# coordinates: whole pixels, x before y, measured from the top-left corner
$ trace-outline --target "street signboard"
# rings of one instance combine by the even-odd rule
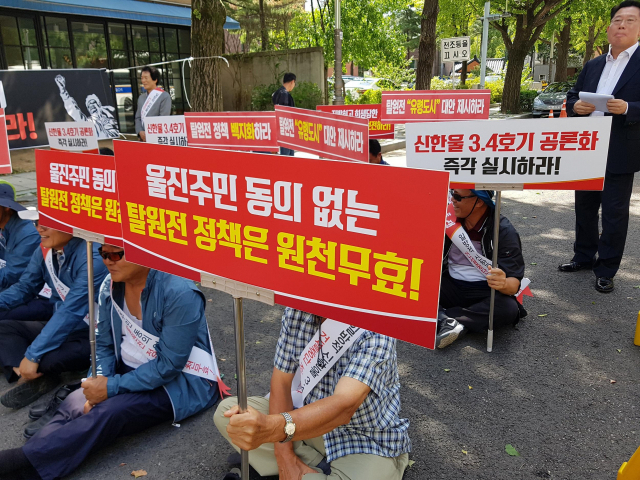
[[[470,61],[470,37],[456,37],[454,38],[441,39],[442,62],[455,62]]]

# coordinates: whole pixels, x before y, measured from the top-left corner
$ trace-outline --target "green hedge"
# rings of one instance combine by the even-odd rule
[[[533,101],[538,94],[537,90],[521,90],[520,95],[520,108],[521,112],[531,112],[533,108]]]

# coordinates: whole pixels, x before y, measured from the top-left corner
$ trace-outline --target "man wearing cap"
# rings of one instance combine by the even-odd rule
[[[88,311],[87,262],[86,242],[69,234],[39,225],[37,229],[41,239],[41,246],[34,251],[27,267],[18,282],[0,293],[0,311],[10,310],[35,298],[46,283],[52,287],[52,294],[49,300],[54,306],[55,312],[47,322],[7,320],[0,321],[0,363],[3,367],[5,376],[8,382],[18,381],[18,385],[0,397],[0,403],[9,408],[22,408],[57,386],[60,373],[67,371],[80,371],[89,367],[90,355],[88,324],[86,318]],[[94,245],[94,284],[97,301],[98,288],[108,272],[96,254],[98,245]]]
[[[19,218],[18,212],[27,211],[24,207],[15,200],[15,188],[8,182],[0,181],[0,292],[6,289],[18,281],[28,264],[34,251],[39,247],[40,237],[31,220]],[[22,320],[38,320],[45,321],[49,319],[53,313],[53,308],[46,297],[38,295],[33,299],[9,311],[0,312],[0,321],[5,319]]]
[[[214,422],[219,431],[237,449],[249,450],[249,463],[262,476],[280,475],[280,480],[400,480],[409,462],[410,441],[408,433],[409,421],[400,417],[400,388],[395,339],[288,307],[283,314],[280,336],[277,344],[269,398],[253,397],[248,399],[248,411],[241,414],[235,396],[221,402],[214,415]],[[336,348],[332,343],[336,338],[344,342],[343,348]],[[229,480],[240,478],[231,473],[224,478]]]
[[[122,248],[105,244],[99,251],[109,272],[100,289],[96,347],[98,377],[85,380],[82,387],[69,395],[49,422],[21,448],[0,451],[0,476],[18,473],[27,478],[57,479],[68,476],[95,450],[111,443],[118,437],[135,433],[161,423],[178,422],[213,405],[219,399],[218,386],[219,375],[205,317],[205,298],[192,281],[127,262]]]
[[[436,344],[437,348],[444,348],[457,339],[464,331],[481,332],[488,329],[491,289],[495,290],[494,328],[517,323],[526,313],[515,298],[515,294],[519,291],[525,268],[522,254],[520,238],[514,227],[506,217],[500,216],[498,256],[498,267],[491,268],[490,263],[493,255],[494,233],[494,214],[493,191],[456,189],[450,191],[451,201],[447,222],[440,293],[440,307]]]

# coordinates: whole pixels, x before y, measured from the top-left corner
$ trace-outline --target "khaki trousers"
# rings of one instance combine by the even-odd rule
[[[335,460],[331,464],[331,474],[328,476],[321,473],[303,475],[303,480],[401,480],[409,461],[408,454],[406,453],[394,458],[384,457],[371,454],[354,454],[345,456]],[[249,464],[262,476],[278,475],[278,468],[272,443],[262,445],[256,449],[249,452]],[[313,468],[317,466],[326,455],[322,436],[302,441],[293,442],[294,452],[304,463]],[[229,420],[222,414],[238,403],[236,397],[231,397],[222,401],[217,408],[214,417],[214,422],[217,428],[223,436],[233,447],[236,451],[240,451],[230,440],[226,430]],[[248,397],[248,405],[260,412],[265,414],[269,414],[269,400],[262,397]]]

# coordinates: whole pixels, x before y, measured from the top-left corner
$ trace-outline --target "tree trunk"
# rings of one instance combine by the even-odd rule
[[[554,82],[563,82],[567,81],[567,73],[568,61],[570,45],[571,17],[566,17],[563,28],[560,33],[559,41],[557,47],[557,53],[558,51]]]
[[[467,68],[468,68],[467,64],[468,62],[467,61],[463,61],[462,63],[461,70],[460,83],[461,85],[465,85],[466,84],[467,76]]]
[[[264,7],[264,0],[259,0],[259,12],[260,20],[261,42],[261,50],[266,52],[268,44],[268,33],[266,27],[266,17]]]
[[[196,58],[201,57],[221,56],[224,51],[224,33],[223,26],[226,20],[226,11],[221,0],[192,0],[191,55]],[[192,110],[198,112],[214,112],[223,110],[222,92],[220,82],[220,70],[222,65],[226,65],[222,59],[214,58],[194,60],[191,72],[191,82]]]
[[[583,60],[583,66],[592,58],[594,53],[595,35],[595,25],[591,24],[589,27],[588,34],[588,38],[585,43],[585,52]]]
[[[426,90],[430,89],[430,84],[433,72],[433,68],[436,55],[436,24],[439,11],[439,0],[425,0],[421,20],[421,31],[419,45],[418,62],[416,74],[416,90]]]
[[[513,47],[509,49],[508,56],[509,59],[504,84],[503,94],[501,108],[502,113],[520,113],[520,98],[521,78],[525,60],[529,49],[527,42],[520,46],[514,42]]]

